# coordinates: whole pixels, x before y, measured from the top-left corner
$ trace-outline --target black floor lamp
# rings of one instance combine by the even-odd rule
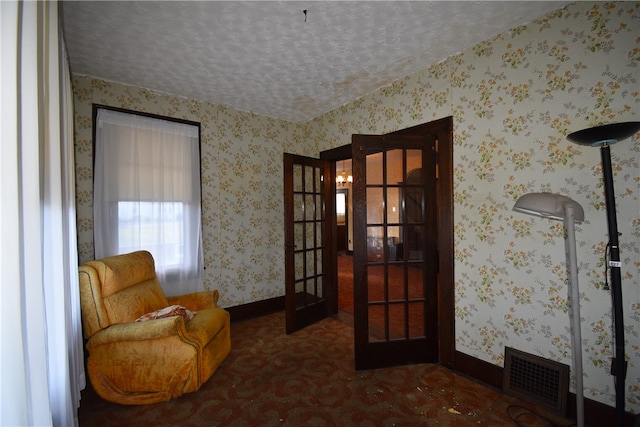
[[[621,266],[619,250],[617,221],[610,150],[609,146],[632,136],[640,130],[640,122],[623,122],[604,125],[590,128],[571,133],[566,137],[571,141],[584,146],[600,147],[601,153],[608,227],[609,245],[609,259],[607,265],[610,270],[615,342],[615,349],[612,373],[615,377],[616,407],[616,426],[624,427],[625,405],[625,383],[626,369],[621,281]]]

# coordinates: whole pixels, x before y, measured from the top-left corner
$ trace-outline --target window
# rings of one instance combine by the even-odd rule
[[[94,175],[94,241],[96,258],[130,252],[143,249],[152,253],[156,264],[156,271],[166,294],[173,295],[202,290],[202,264],[200,184],[199,125],[98,107],[96,113],[95,160]]]

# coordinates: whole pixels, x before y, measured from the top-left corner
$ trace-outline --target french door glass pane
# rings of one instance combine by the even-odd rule
[[[400,208],[402,205],[402,201],[400,197],[400,189],[396,187],[387,187],[387,201],[386,205],[387,213],[387,224],[396,224],[401,222],[400,212]]]
[[[304,199],[302,194],[294,194],[293,197],[293,201],[294,207],[293,205],[294,213],[294,221],[302,221],[304,218]]]
[[[317,193],[315,197],[315,219],[319,221],[323,219],[323,215],[322,202],[321,194]],[[316,190],[319,192],[320,190],[321,189]],[[318,180],[318,184],[319,186],[319,182]]]
[[[308,248],[312,248],[314,247],[315,237],[316,237],[314,231],[315,227],[313,222],[306,222],[305,224],[306,234],[305,247]]]
[[[299,252],[294,254],[295,274],[295,278],[298,279],[304,277],[304,252]]]
[[[304,181],[304,190],[309,193],[314,191],[314,168],[311,166],[305,166]]]
[[[297,244],[303,242],[304,230],[304,223],[297,223],[295,224],[294,225],[294,234],[296,245],[296,250],[301,249],[302,249],[302,245]]]
[[[402,300],[406,299],[405,288],[405,267],[402,265],[390,265],[386,268],[388,268],[389,298],[391,300]]]
[[[381,305],[370,305],[368,308],[369,339],[369,342],[377,342],[386,340],[387,332],[386,320],[385,311],[385,306]]]
[[[375,187],[371,188],[367,188],[367,224],[379,224],[383,222],[384,199],[383,198],[383,188]]]
[[[304,198],[305,202],[304,210],[305,212],[305,220],[310,221],[308,220],[313,220],[315,215],[315,209],[314,196],[311,194],[306,194]]]
[[[411,300],[417,300],[425,298],[424,286],[422,263],[416,264],[408,264],[407,270],[408,276],[408,298]]]
[[[387,168],[386,185],[398,185],[404,181],[403,158],[403,154],[404,150],[398,149],[393,150],[386,151],[387,161]]]
[[[368,302],[380,302],[385,301],[385,281],[384,266],[368,266]]]
[[[322,172],[320,168],[314,168],[314,184],[315,186],[314,191],[319,193],[321,188],[323,187],[321,186],[322,180]]]
[[[425,221],[423,221],[424,212],[423,208],[424,200],[424,192],[423,188],[417,187],[408,187],[406,190],[405,210],[406,214],[406,223],[411,224],[421,224]]]
[[[311,277],[315,276],[316,271],[315,266],[315,264],[316,266],[314,254],[315,256],[315,251],[308,251],[306,254],[306,277]]]
[[[382,262],[384,259],[384,244],[383,227],[373,226],[375,227],[367,227],[367,260],[370,262]]]
[[[302,183],[302,174],[303,170],[302,165],[294,164],[293,167],[293,191],[296,192],[302,192],[303,188]]]
[[[416,338],[425,336],[424,323],[424,302],[409,303],[409,338]]]
[[[382,185],[384,176],[383,173],[382,153],[376,153],[372,154],[368,154],[366,157],[366,185]]]
[[[422,169],[423,165],[422,160],[422,150],[414,150],[408,149],[410,150],[406,150],[407,160],[407,170],[408,174],[404,181],[408,181],[408,178],[412,170],[418,169]]]
[[[297,281],[295,285],[296,295],[300,295],[304,294],[305,288],[305,282],[303,281]],[[297,304],[297,306],[304,306],[304,300],[301,298],[296,298]]]
[[[316,272],[318,272],[318,273],[323,271],[323,256],[322,258],[323,250],[321,249],[317,249],[316,252]]]
[[[321,222],[316,222],[315,225],[315,231],[316,237],[315,246],[318,247],[322,247],[323,245],[324,240],[322,234],[323,226]],[[321,253],[321,250],[317,251]]]
[[[323,276],[317,276],[316,279],[316,285],[315,283],[316,289],[316,294],[317,300],[314,302],[324,299],[324,289]]]
[[[401,260],[403,256],[402,251],[403,249],[402,244],[403,238],[402,233],[403,227],[397,226],[387,226],[387,242],[388,258],[388,262],[395,262]]]
[[[406,316],[405,307],[404,303],[396,303],[388,305],[389,311],[389,340],[398,339],[402,339],[406,337],[405,328],[406,321]]]

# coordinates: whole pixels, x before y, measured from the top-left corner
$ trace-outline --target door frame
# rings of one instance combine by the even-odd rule
[[[441,365],[451,369],[455,369],[455,294],[454,251],[453,206],[453,117],[449,116],[438,120],[396,131],[390,134],[405,135],[417,135],[421,136],[427,134],[437,135],[438,147],[436,163],[438,168],[438,179],[436,185],[438,244],[439,255],[438,260],[438,358]],[[320,159],[327,160],[333,162],[351,158],[351,144],[320,152]],[[334,254],[330,259],[330,270],[326,273],[334,276],[334,283],[337,283],[337,259],[336,254],[337,242],[333,241],[329,246]],[[337,298],[330,302],[329,313],[337,313]],[[329,216],[332,228],[336,226],[335,214]],[[332,182],[332,192],[335,193],[335,182]]]

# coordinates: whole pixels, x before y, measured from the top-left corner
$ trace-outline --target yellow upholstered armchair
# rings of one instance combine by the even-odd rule
[[[116,403],[134,405],[166,401],[186,393],[198,390],[203,383],[209,379],[230,352],[230,317],[227,311],[217,306],[219,291],[207,291],[166,298],[157,278],[153,256],[145,250],[87,262],[79,268],[79,275],[82,319],[88,354],[87,367],[91,384],[102,398]],[[157,316],[164,311],[170,311],[169,317]],[[141,318],[151,320],[135,321]]]

